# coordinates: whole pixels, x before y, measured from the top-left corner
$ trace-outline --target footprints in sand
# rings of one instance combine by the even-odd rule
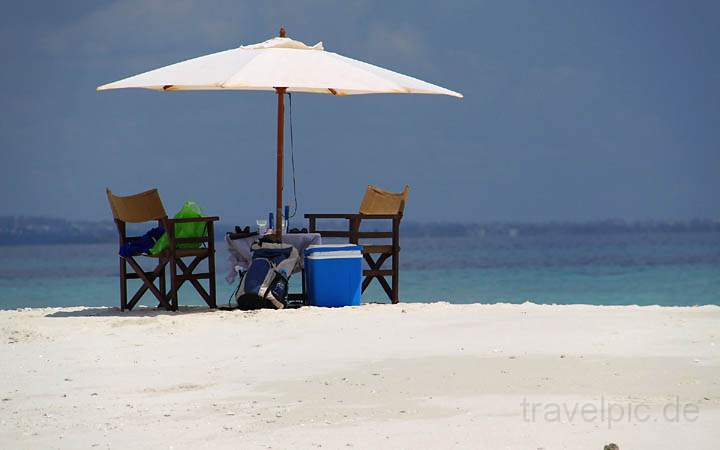
[[[44,336],[36,331],[28,329],[18,329],[2,328],[0,331],[0,342],[4,342],[8,344],[14,344],[32,341],[41,339],[45,339],[49,340],[49,337]]]
[[[182,383],[171,387],[161,388],[146,388],[141,392],[148,394],[161,394],[178,393],[185,392],[203,390],[213,385],[209,384],[204,385],[189,383]]]

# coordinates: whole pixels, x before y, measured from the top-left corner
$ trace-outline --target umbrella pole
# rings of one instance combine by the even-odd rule
[[[277,242],[281,242],[283,217],[282,212],[283,186],[283,164],[284,160],[283,155],[284,125],[284,95],[287,88],[283,87],[275,87],[277,93],[278,101],[277,143],[277,179],[276,192],[275,235]]]
[[[283,166],[284,162],[283,153],[284,127],[284,95],[287,89],[286,87],[274,87],[278,97],[278,112],[277,135],[277,161],[276,210],[275,235],[277,243],[280,243],[282,238],[282,225],[283,221],[282,210],[283,188]],[[283,38],[287,36],[284,26],[279,29],[279,37]]]

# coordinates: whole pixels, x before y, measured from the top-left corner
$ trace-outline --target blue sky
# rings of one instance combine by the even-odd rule
[[[406,216],[417,221],[544,221],[553,220],[718,218],[720,214],[720,11],[718,2],[628,1],[462,1],[422,2],[406,1],[130,1],[4,2],[0,23],[0,103],[0,201],[3,214],[69,216],[90,219],[109,218],[104,188],[126,194],[158,186],[169,211],[176,211],[185,199],[197,200],[205,210],[230,222],[250,221],[270,211],[274,200],[275,97],[265,92],[161,93],[137,90],[96,93],[95,86],[173,62],[271,38],[284,23],[290,37],[310,43],[323,41],[326,49],[402,72],[465,93],[463,101],[448,97],[379,95],[346,97],[300,94],[293,97],[298,191],[301,212],[350,212],[356,210],[366,183],[399,190],[407,182],[412,188]]]

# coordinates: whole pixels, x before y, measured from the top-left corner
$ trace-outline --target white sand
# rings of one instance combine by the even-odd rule
[[[622,449],[720,449],[720,307],[711,306],[690,308],[508,305],[456,305],[436,304],[367,305],[359,308],[245,312],[194,310],[174,314],[146,309],[125,314],[112,309],[63,308],[0,312],[0,448],[398,448],[599,449],[613,441]]]

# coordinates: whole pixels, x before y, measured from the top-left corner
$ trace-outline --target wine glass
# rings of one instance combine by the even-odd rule
[[[267,219],[258,219],[257,218],[256,223],[258,227],[258,232],[261,236],[262,235],[265,233],[267,225]]]

